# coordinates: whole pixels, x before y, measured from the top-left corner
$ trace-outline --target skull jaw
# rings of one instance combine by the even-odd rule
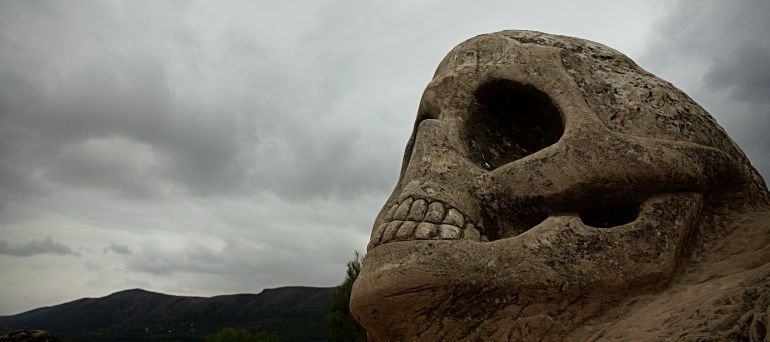
[[[702,195],[694,193],[658,195],[645,201],[637,221],[609,229],[600,229],[586,226],[575,216],[554,216],[519,236],[483,243],[465,240],[431,240],[391,242],[374,247],[365,258],[362,271],[354,285],[351,300],[351,312],[375,340],[424,339],[458,339],[499,335],[502,339],[519,334],[538,336],[567,333],[584,321],[603,311],[609,303],[667,284],[671,279],[693,226],[697,222],[702,204]]]

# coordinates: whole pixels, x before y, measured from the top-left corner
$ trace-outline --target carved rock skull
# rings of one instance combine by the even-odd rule
[[[354,286],[350,309],[374,340],[538,339],[574,333],[629,297],[659,291],[669,285],[689,254],[713,240],[707,232],[699,233],[699,224],[721,210],[748,205],[767,206],[767,190],[761,178],[718,124],[697,104],[672,85],[646,72],[619,52],[589,41],[528,31],[505,31],[471,38],[456,47],[443,59],[423,95],[397,186],[375,221],[362,271]]]

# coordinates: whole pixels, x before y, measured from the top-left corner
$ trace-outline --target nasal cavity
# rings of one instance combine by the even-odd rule
[[[487,170],[492,170],[536,152],[557,142],[563,134],[564,128],[563,116],[549,96],[531,85],[504,79],[499,79],[481,85],[474,93],[474,103],[467,121],[464,126],[463,136],[468,148],[471,159]]]
[[[579,216],[584,223],[590,226],[598,228],[609,228],[626,224],[635,221],[639,215],[640,203],[628,203],[620,202],[609,204],[596,204],[580,211]]]

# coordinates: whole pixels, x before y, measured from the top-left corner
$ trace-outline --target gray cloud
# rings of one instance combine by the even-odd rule
[[[129,255],[133,254],[132,250],[127,246],[122,244],[110,243],[111,244],[103,249],[103,253],[112,252],[121,255]]]
[[[258,291],[263,288],[287,285],[334,285],[340,282],[353,249],[364,249],[373,219],[394,185],[421,93],[441,58],[457,43],[474,35],[508,28],[522,28],[578,36],[602,42],[635,57],[646,51],[645,63],[668,73],[658,73],[673,81],[704,74],[686,90],[698,99],[722,98],[755,127],[764,122],[749,107],[758,105],[758,96],[745,90],[762,88],[763,76],[753,82],[743,65],[757,62],[764,43],[748,38],[728,53],[712,48],[720,38],[692,39],[696,33],[716,26],[729,33],[743,26],[716,23],[684,5],[675,9],[641,2],[589,5],[572,1],[537,3],[498,1],[449,5],[439,1],[401,4],[337,0],[329,2],[187,2],[121,1],[112,2],[0,1],[0,230],[5,251],[27,245],[8,243],[52,235],[78,242],[82,258],[17,258],[0,254],[0,266],[9,277],[0,277],[0,314],[85,296],[101,295],[125,288],[146,287],[159,291],[200,295]],[[713,99],[708,107],[749,152],[746,134],[734,133],[738,117],[720,116],[719,101]],[[658,10],[668,13],[653,34],[659,41],[646,47],[638,37],[647,37]],[[51,276],[52,282],[27,286],[41,271]],[[680,66],[690,60],[703,67],[693,74]],[[676,22],[689,14],[696,18],[689,27]],[[732,39],[741,34],[716,32],[709,34]]]
[[[79,186],[84,182],[91,182],[96,186],[108,186],[126,193],[137,193],[135,180],[95,179],[94,175],[110,173],[108,163],[119,167],[142,167],[131,163],[134,156],[135,148],[94,156],[92,151],[77,151],[79,146],[91,143],[95,140],[119,140],[125,143],[143,146],[151,152],[157,167],[136,175],[138,179],[147,176],[184,187],[194,192],[209,193],[230,189],[237,184],[239,175],[236,169],[244,167],[245,159],[239,159],[239,133],[234,131],[236,118],[209,108],[188,103],[176,103],[170,96],[163,68],[154,61],[132,61],[126,56],[127,61],[105,65],[93,65],[87,66],[64,79],[45,94],[47,85],[21,87],[12,82],[20,77],[0,77],[0,86],[18,93],[0,95],[0,102],[10,104],[0,112],[2,118],[0,130],[9,133],[4,140],[18,149],[3,156],[11,161],[25,163],[31,171],[40,170],[51,179]],[[10,65],[9,70],[23,70],[26,66]],[[94,157],[101,160],[94,166]],[[31,161],[29,155],[38,157]],[[86,163],[79,163],[90,156]]]
[[[36,239],[23,243],[10,243],[5,240],[0,240],[0,255],[7,255],[19,257],[27,257],[44,254],[66,255],[79,256],[81,255],[66,245],[54,240],[49,235],[42,239]]]
[[[352,250],[346,251],[342,250],[330,253],[318,248],[317,255],[310,260],[278,244],[270,245],[263,243],[243,243],[230,239],[219,247],[211,247],[201,244],[190,245],[178,250],[171,250],[152,245],[146,246],[140,251],[131,256],[126,264],[126,270],[138,275],[148,274],[154,277],[182,277],[213,278],[225,281],[260,283],[267,287],[295,284],[306,284],[321,281],[321,284],[336,284],[339,280],[339,274],[344,271],[334,260],[339,257],[347,258],[352,254]],[[307,263],[312,263],[313,267],[307,267]],[[319,247],[328,246],[320,243]]]
[[[503,18],[482,20],[503,3],[459,6],[454,12],[475,16],[467,25],[480,27],[471,32],[457,27],[456,20],[427,4],[413,8],[340,1],[337,6],[309,4],[295,8],[244,3],[213,7],[202,2],[179,6],[168,3],[138,2],[68,5],[55,2],[11,2],[3,5],[0,71],[0,130],[6,150],[0,160],[17,166],[28,182],[42,184],[40,179],[28,179],[33,174],[54,183],[102,191],[139,200],[156,200],[174,192],[188,192],[196,196],[235,196],[267,191],[294,201],[317,197],[348,200],[362,193],[389,191],[397,175],[399,162],[422,88],[448,48],[471,35],[481,33],[506,22]],[[225,14],[233,24],[205,30],[194,22]],[[279,13],[292,17],[292,25],[274,31]],[[581,6],[565,6],[564,12],[583,12]],[[424,31],[427,16],[435,22],[431,30]],[[402,21],[396,31],[385,19]]]
[[[310,46],[306,61],[284,51],[260,46],[248,32],[226,29],[205,37],[179,20],[186,13],[164,18],[179,26],[168,28],[148,24],[135,31],[113,25],[126,12],[152,16],[148,9],[165,13],[176,8],[152,4],[113,6],[101,5],[94,7],[42,3],[7,3],[5,13],[24,13],[30,24],[11,18],[4,26],[19,25],[0,34],[0,48],[5,51],[0,76],[0,128],[6,148],[1,161],[21,165],[20,175],[38,174],[57,183],[101,189],[139,199],[157,198],[159,189],[174,189],[204,196],[269,191],[296,199],[383,190],[390,186],[395,170],[376,177],[360,177],[370,170],[383,170],[381,158],[353,149],[363,138],[358,128],[362,119],[335,112],[333,104],[346,94],[338,89],[352,86],[330,71],[347,67],[333,64],[318,69],[329,50],[324,46]],[[41,41],[19,39],[20,34],[36,34],[30,23],[42,21],[58,29]],[[95,145],[118,141],[126,148],[117,153],[94,151]],[[379,152],[397,156],[401,143]],[[161,47],[156,35],[171,35]],[[111,35],[87,34],[93,31],[110,31]],[[281,42],[268,40],[264,44],[273,45]]]
[[[767,133],[770,129],[770,76],[770,40],[766,37],[770,29],[770,2],[763,0],[743,1],[702,1],[696,2],[678,1],[658,24],[658,28],[645,55],[642,60],[650,69],[684,89],[712,114],[745,151],[754,165],[765,178],[770,177],[770,137]]]
[[[728,92],[730,98],[734,100],[748,103],[765,105],[770,103],[770,97],[766,96],[770,93],[770,42],[764,46],[759,42],[747,42],[735,47],[730,53],[716,60],[713,66],[704,76],[704,82],[711,90]]]

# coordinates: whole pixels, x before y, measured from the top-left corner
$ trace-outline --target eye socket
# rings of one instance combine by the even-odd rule
[[[531,85],[504,79],[499,79],[481,85],[474,93],[475,103],[464,128],[464,136],[471,159],[487,170],[492,170],[536,152],[557,142],[563,134],[564,129],[563,116],[549,96]]]

